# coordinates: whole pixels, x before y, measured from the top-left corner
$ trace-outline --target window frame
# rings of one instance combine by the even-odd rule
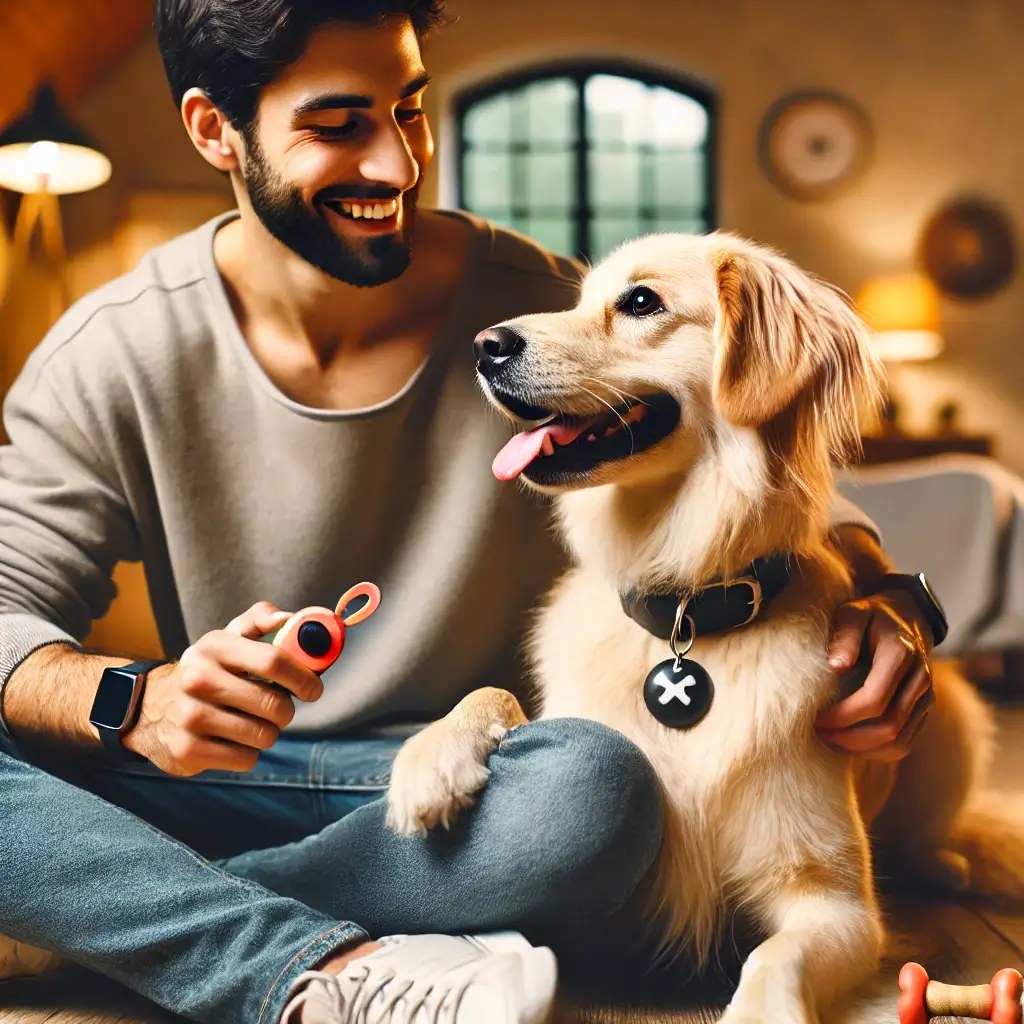
[[[591,262],[590,227],[595,215],[591,205],[589,163],[590,141],[587,134],[586,101],[586,82],[595,75],[613,75],[634,80],[650,87],[666,88],[702,104],[708,116],[708,129],[704,148],[705,160],[705,202],[703,210],[708,232],[718,228],[718,97],[711,87],[693,77],[650,67],[629,60],[588,58],[533,65],[490,78],[460,91],[454,99],[455,137],[457,155],[455,195],[458,208],[465,209],[464,185],[466,178],[466,159],[469,151],[464,129],[467,113],[477,103],[530,84],[554,78],[571,78],[577,89],[577,125],[574,184],[579,203],[578,209],[567,211],[574,225],[576,249],[575,256],[587,263]]]

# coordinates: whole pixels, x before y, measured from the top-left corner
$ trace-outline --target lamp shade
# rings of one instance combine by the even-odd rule
[[[87,191],[100,186],[110,178],[112,169],[109,160],[84,133],[71,122],[62,110],[52,87],[44,85],[37,93],[31,109],[0,135],[0,187],[24,193],[48,192],[54,194],[66,194]]]
[[[858,294],[856,302],[861,316],[874,332],[877,353],[884,361],[921,361],[935,358],[943,350],[943,340],[940,333],[939,300],[937,290],[928,278],[916,273],[875,278],[866,282]]]

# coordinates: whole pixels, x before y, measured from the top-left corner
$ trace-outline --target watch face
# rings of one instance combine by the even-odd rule
[[[131,705],[135,686],[135,676],[109,670],[105,670],[94,702],[90,719],[91,723],[99,727],[119,729],[124,725]]]

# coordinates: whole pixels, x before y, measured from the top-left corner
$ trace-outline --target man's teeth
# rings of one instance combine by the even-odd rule
[[[398,200],[391,200],[386,203],[364,204],[349,202],[341,202],[341,208],[342,212],[353,219],[367,219],[382,220],[395,215],[398,210]]]

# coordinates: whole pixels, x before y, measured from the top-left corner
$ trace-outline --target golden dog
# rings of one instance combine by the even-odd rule
[[[666,945],[707,958],[729,913],[738,910],[759,921],[767,937],[748,958],[724,1021],[804,1024],[843,1017],[857,988],[877,970],[885,938],[874,887],[868,829],[896,860],[940,883],[994,895],[1024,896],[1024,827],[1000,815],[981,788],[993,733],[992,717],[970,687],[952,671],[936,671],[936,702],[910,756],[899,766],[876,768],[829,750],[814,736],[814,718],[838,693],[825,653],[834,611],[854,595],[850,573],[828,535],[828,509],[833,496],[833,465],[856,450],[864,422],[881,400],[883,380],[864,326],[841,294],[765,248],[722,233],[709,236],[656,235],[625,245],[588,274],[576,309],[510,320],[477,341],[490,353],[484,388],[493,403],[524,429],[496,459],[495,474],[557,496],[557,521],[576,561],[538,617],[531,646],[543,717],[583,716],[621,731],[647,755],[663,784],[666,825],[650,914]],[[693,729],[666,728],[645,707],[642,682],[653,667],[673,657],[668,645],[625,614],[619,596],[631,590],[692,593],[713,580],[729,579],[759,557],[788,552],[797,569],[779,597],[744,627],[697,638],[689,653],[714,680],[714,698],[706,717]],[[400,833],[421,832],[451,820],[487,782],[487,757],[505,731],[527,720],[513,696],[486,688],[470,695],[447,716],[411,739],[396,758],[389,796],[389,824]]]

